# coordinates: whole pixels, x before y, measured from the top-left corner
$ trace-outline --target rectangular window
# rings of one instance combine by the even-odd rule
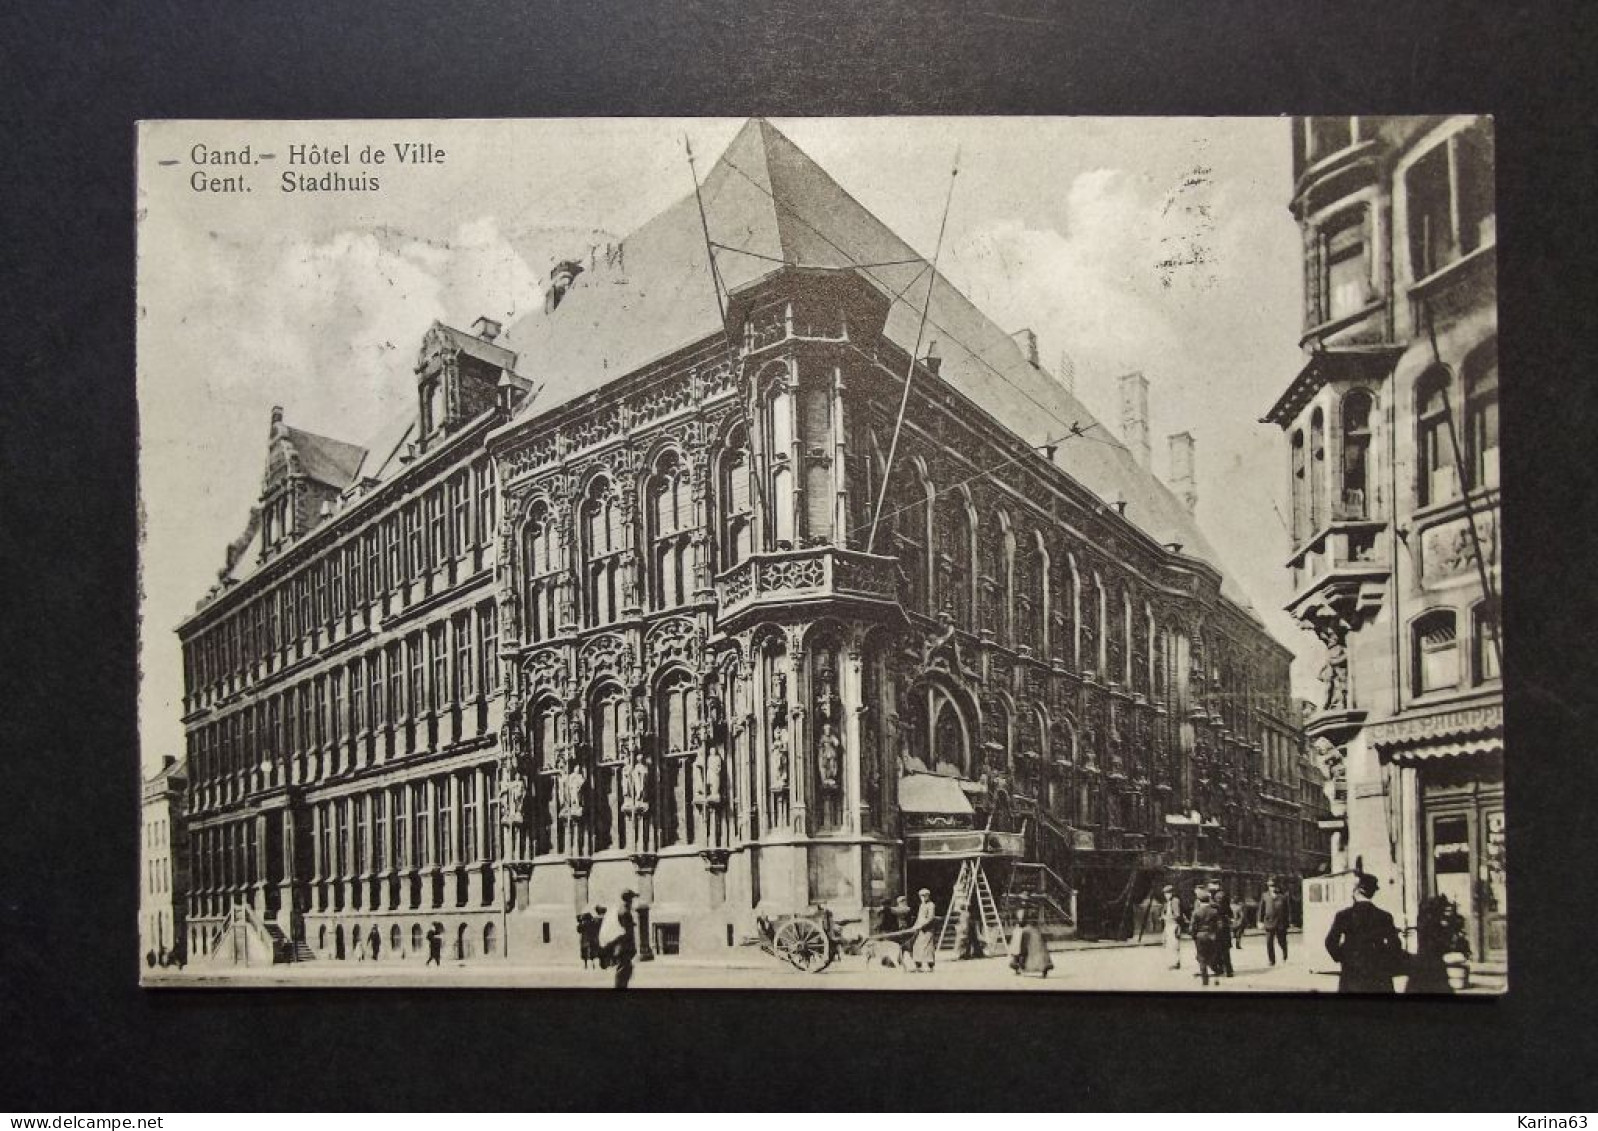
[[[497,625],[497,606],[489,601],[478,608],[481,683],[484,696],[492,696],[497,693],[499,686],[499,667]]]
[[[410,852],[410,843],[408,836],[410,822],[407,811],[405,786],[397,786],[391,794],[394,830],[393,842],[394,846],[393,855],[395,867],[400,868],[411,866],[413,862]]]
[[[1347,215],[1324,232],[1326,310],[1324,314],[1329,321],[1342,318],[1361,310],[1368,301],[1369,272],[1366,251],[1363,209]]]
[[[469,472],[463,470],[456,475],[451,483],[451,508],[454,519],[452,538],[452,552],[457,556],[465,553],[472,543],[472,531],[471,510],[472,496]]]
[[[367,720],[365,712],[366,688],[360,660],[351,662],[348,673],[350,696],[349,730],[352,737],[357,737],[367,729]]]
[[[471,615],[469,611],[456,616],[453,623],[455,646],[455,673],[456,685],[454,691],[457,701],[463,704],[470,702],[476,696],[471,631]]]
[[[472,863],[479,859],[477,839],[477,771],[467,771],[458,779],[462,802],[462,814],[460,844],[458,860],[463,863]]]
[[[365,532],[364,541],[366,556],[366,579],[365,596],[368,601],[374,601],[384,589],[381,568],[382,561],[379,531],[375,528]]]
[[[387,710],[384,702],[383,661],[384,657],[382,651],[374,651],[366,656],[368,687],[367,720],[368,730],[375,734],[385,723],[388,717]]]
[[[419,718],[425,713],[426,705],[424,642],[420,633],[409,636],[406,642],[409,676],[409,714],[411,718]]]
[[[405,718],[404,691],[404,675],[400,645],[396,642],[386,649],[386,663],[388,688],[385,723],[392,725]]]
[[[428,534],[429,568],[436,568],[443,565],[448,559],[447,530],[447,517],[442,487],[434,487],[425,497],[425,503]]]
[[[439,778],[432,783],[435,805],[435,830],[434,859],[437,864],[446,866],[454,863],[451,850],[453,845],[453,814],[451,808],[449,778]]]
[[[382,528],[386,561],[385,587],[390,590],[396,589],[406,580],[401,557],[402,549],[400,540],[399,521],[398,516],[390,515],[384,522]]]
[[[425,866],[433,862],[430,858],[430,805],[428,795],[428,782],[416,782],[411,784],[411,800],[413,817],[412,858],[414,866]]]
[[[413,502],[407,505],[403,513],[404,540],[406,549],[408,576],[414,579],[419,577],[426,571],[421,536],[421,523],[417,504]]]
[[[496,482],[493,464],[485,461],[476,468],[478,500],[477,511],[477,540],[479,545],[488,545],[493,538],[497,524],[496,501]]]
[[[446,710],[450,706],[449,699],[450,686],[448,679],[448,668],[449,654],[446,624],[440,623],[430,627],[428,635],[430,669],[428,707],[435,713]]]
[[[387,855],[389,844],[386,805],[388,797],[386,791],[380,791],[371,795],[370,799],[373,821],[372,852],[372,867],[374,872],[382,873],[388,866]]]
[[[328,560],[329,580],[328,584],[330,605],[327,611],[329,618],[336,621],[343,616],[345,609],[346,592],[344,578],[345,557],[342,548],[333,551]]]
[[[336,670],[329,675],[331,710],[329,724],[329,742],[336,747],[342,740],[347,707],[344,692],[344,674],[342,670]]]

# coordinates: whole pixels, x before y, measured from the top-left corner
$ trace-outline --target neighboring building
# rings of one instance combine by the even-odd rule
[[[1421,901],[1437,893],[1453,899],[1468,919],[1476,958],[1499,962],[1507,955],[1501,654],[1497,340],[1493,122],[1486,118],[1458,116],[1425,118],[1311,118],[1294,120],[1294,213],[1304,233],[1306,364],[1265,418],[1288,434],[1293,542],[1291,612],[1328,645],[1325,697],[1307,729],[1332,777],[1333,875],[1309,897],[1335,910],[1361,870],[1384,884],[1379,899],[1411,930]]]
[[[186,767],[179,759],[167,755],[160,770],[143,782],[141,793],[142,834],[140,860],[141,891],[140,908],[140,948],[143,961],[162,964],[182,962],[185,953],[188,874],[186,838],[184,834]]]
[[[193,875],[188,911],[191,960],[222,951],[226,960],[351,955],[376,927],[383,957],[414,957],[434,921],[447,927],[447,954],[469,957],[498,951],[498,610],[494,597],[498,503],[484,438],[526,391],[491,321],[481,319],[471,334],[436,324],[426,337],[416,366],[418,407],[369,449],[294,429],[273,409],[261,495],[244,533],[228,550],[218,584],[181,627],[190,785],[187,824]]]
[[[770,125],[749,122],[706,178],[702,205],[690,195],[615,246],[556,266],[542,308],[506,330],[435,327],[422,347],[417,416],[370,450],[292,430],[274,413],[262,502],[211,596],[182,627],[191,767],[191,948],[237,962],[251,955],[344,957],[377,926],[383,960],[413,958],[436,921],[458,955],[536,961],[575,953],[575,911],[640,891],[645,952],[723,954],[768,918],[824,905],[844,921],[924,884],[946,908],[960,861],[981,856],[1000,893],[1013,884],[1095,934],[1124,934],[1155,884],[1220,876],[1240,895],[1301,869],[1288,651],[1266,634],[1195,525],[1192,437],[1172,437],[1181,498],[1147,470],[1146,382],[1132,374],[1126,411],[1137,454],[1104,431],[1064,385],[1037,365],[1035,337],[1004,333]],[[895,452],[894,432],[927,287],[934,297]]]

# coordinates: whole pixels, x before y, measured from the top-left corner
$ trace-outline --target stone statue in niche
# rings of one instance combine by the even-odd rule
[[[649,764],[642,750],[635,748],[622,776],[623,801],[622,811],[628,822],[630,843],[638,850],[642,850],[646,843],[651,792]]]
[[[705,826],[710,844],[719,845],[724,842],[724,789],[725,761],[719,747],[710,747],[703,760],[700,776],[700,802],[705,814]]]
[[[562,821],[566,830],[566,845],[568,853],[581,851],[581,834],[584,812],[584,796],[586,788],[586,775],[574,754],[569,754],[565,769],[560,776],[560,808]]]
[[[525,808],[528,786],[519,769],[513,769],[501,779],[499,789],[500,821],[503,826],[517,830],[523,825],[525,817]]]
[[[819,764],[822,790],[833,794],[838,790],[841,776],[842,764],[842,744],[831,722],[824,722],[818,742],[819,748]]]

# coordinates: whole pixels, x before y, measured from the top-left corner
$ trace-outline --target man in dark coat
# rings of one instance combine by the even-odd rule
[[[1267,954],[1270,965],[1275,966],[1275,949],[1279,944],[1283,962],[1287,962],[1288,954],[1287,934],[1289,923],[1288,897],[1279,890],[1275,879],[1269,879],[1259,905],[1259,924],[1265,936]]]
[[[1370,902],[1380,885],[1374,875],[1364,874],[1358,878],[1352,904],[1337,913],[1325,941],[1328,955],[1340,964],[1339,993],[1393,993],[1393,978],[1404,970],[1406,956],[1392,916]]]
[[[435,922],[426,935],[426,939],[428,947],[428,957],[424,965],[441,965],[441,959],[444,933],[442,925]]]
[[[1218,976],[1222,969],[1218,953],[1219,938],[1221,929],[1220,914],[1209,891],[1203,887],[1195,890],[1195,907],[1190,919],[1190,928],[1195,944],[1195,950],[1203,985],[1209,985],[1212,969]]]

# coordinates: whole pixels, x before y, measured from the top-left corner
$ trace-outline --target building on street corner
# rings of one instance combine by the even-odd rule
[[[1266,415],[1287,437],[1292,534],[1293,615],[1325,643],[1324,695],[1306,729],[1332,781],[1333,876],[1310,885],[1307,911],[1324,919],[1345,903],[1356,873],[1369,872],[1381,880],[1380,902],[1412,933],[1423,900],[1444,895],[1466,916],[1474,957],[1488,971],[1507,960],[1502,665],[1498,395],[1493,122],[1483,117],[1294,119],[1293,211],[1304,235],[1304,365]]]
[[[1193,438],[1172,436],[1176,492],[1149,469],[1146,380],[1122,379],[1122,439],[1108,433],[1039,358],[1035,336],[1003,331],[768,122],[747,123],[694,192],[608,247],[576,249],[552,271],[542,307],[507,325],[434,326],[420,345],[414,409],[366,446],[306,433],[273,412],[260,497],[213,590],[182,626],[188,743],[189,953],[218,964],[335,959],[422,963],[435,925],[456,960],[574,961],[577,912],[637,890],[640,955],[726,956],[767,922],[818,909],[862,931],[895,896],[928,887],[943,914],[965,863],[979,861],[999,903],[1037,907],[1053,929],[1099,939],[1132,936],[1159,886],[1219,878],[1239,897],[1257,897],[1267,877],[1301,876],[1322,866],[1289,651],[1267,633],[1194,521]]]

